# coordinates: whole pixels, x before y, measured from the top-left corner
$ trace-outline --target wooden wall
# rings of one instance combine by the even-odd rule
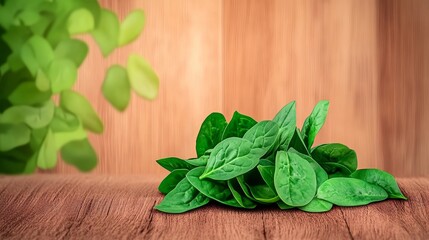
[[[123,17],[134,8],[143,8],[147,16],[147,24],[142,36],[138,41],[103,60],[98,50],[94,47],[80,72],[78,89],[91,99],[106,124],[105,134],[91,137],[100,157],[100,162],[94,173],[109,174],[137,174],[150,175],[158,179],[167,173],[154,163],[157,158],[168,156],[191,157],[195,155],[195,139],[201,123],[209,112],[220,111],[230,118],[234,110],[253,116],[258,120],[269,119],[284,105],[292,100],[297,100],[298,121],[300,125],[318,100],[327,99],[332,101],[327,121],[316,142],[341,142],[358,151],[359,168],[375,167],[384,169],[398,176],[429,176],[429,26],[429,1],[419,0],[392,1],[388,0],[334,0],[326,1],[304,0],[271,0],[267,1],[253,0],[129,0],[125,1],[103,0],[103,5],[113,10]],[[124,113],[117,113],[101,96],[100,89],[106,67],[114,63],[125,63],[130,51],[145,56],[159,75],[161,83],[159,97],[153,103],[134,97],[130,106]],[[78,172],[61,162],[54,172],[71,173]]]

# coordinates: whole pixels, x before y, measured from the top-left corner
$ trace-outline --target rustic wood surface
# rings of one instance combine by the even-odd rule
[[[328,213],[314,214],[297,211],[284,211],[268,207],[251,210],[239,210],[212,204],[188,213],[176,215],[161,213],[152,208],[162,200],[162,196],[157,190],[157,183],[140,176],[128,176],[116,177],[81,175],[32,175],[34,176],[0,177],[0,239],[134,239],[271,239],[429,239],[429,179],[400,179],[399,184],[405,195],[409,197],[409,201],[390,200],[361,207],[347,208],[336,207]]]
[[[125,174],[153,174],[161,176],[166,173],[156,165],[155,160],[166,156],[195,157],[195,139],[201,123],[208,114],[214,111],[223,112],[229,119],[235,110],[253,116],[258,120],[269,119],[284,105],[292,100],[297,100],[298,120],[299,126],[318,100],[327,99],[331,101],[330,114],[316,142],[342,142],[357,151],[361,168],[376,167],[404,177],[429,176],[429,107],[429,1],[425,0],[219,0],[100,0],[103,6],[117,12],[121,18],[137,7],[145,11],[147,19],[143,34],[135,43],[117,51],[107,59],[103,59],[97,47],[90,41],[90,54],[80,70],[77,89],[90,99],[105,122],[106,130],[103,135],[91,136],[91,140],[102,160],[93,173],[118,175]],[[158,98],[153,103],[133,96],[129,108],[123,113],[116,112],[102,97],[100,87],[107,67],[116,63],[125,64],[130,53],[140,54],[150,62],[160,77],[160,90]],[[77,173],[75,169],[61,162],[54,173]]]

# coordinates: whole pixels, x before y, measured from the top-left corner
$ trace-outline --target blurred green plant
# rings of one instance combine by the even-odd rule
[[[74,36],[88,33],[96,42],[105,58],[119,47],[129,44],[139,36],[145,22],[145,16],[142,10],[133,10],[121,23],[114,13],[100,6],[97,0],[0,0],[0,173],[32,173],[38,168],[46,169],[55,168],[59,150],[64,161],[83,171],[89,171],[97,165],[97,155],[89,141],[87,132],[102,133],[104,128],[100,118],[86,98],[72,89],[77,79],[77,72],[88,53],[88,44]],[[158,88],[158,77],[147,62],[139,56],[132,54],[128,60],[127,66],[113,65],[107,71],[101,88],[103,95],[111,105],[119,111],[123,111],[129,103],[132,89],[141,97],[151,100],[157,96]]]

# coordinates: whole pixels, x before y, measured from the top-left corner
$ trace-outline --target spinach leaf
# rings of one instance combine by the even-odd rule
[[[342,144],[336,143],[326,144],[320,145],[313,149],[311,154],[314,159],[323,167],[328,174],[333,174],[337,172],[340,172],[346,176],[348,176],[357,169],[357,157],[355,151]]]
[[[228,126],[222,114],[212,113],[204,122],[197,140],[197,157],[185,161],[177,158],[169,158],[158,160],[159,164],[171,172],[159,186],[159,190],[168,196],[172,194],[185,176],[197,193],[226,205],[240,208],[253,209],[259,204],[277,204],[281,210],[296,208],[306,212],[326,212],[331,210],[334,204],[340,206],[359,206],[391,198],[406,199],[399,188],[393,176],[383,171],[375,169],[367,169],[357,170],[357,159],[355,151],[340,143],[324,144],[311,149],[316,135],[324,123],[329,105],[328,101],[320,101],[305,122],[301,132],[296,126],[296,117],[295,102],[288,103],[276,116],[273,121],[262,121],[258,123],[249,117],[235,112]],[[169,200],[165,205],[165,211],[173,212],[186,211],[189,207],[180,199],[165,198]],[[44,137],[36,141],[31,140],[30,145],[42,144]],[[64,125],[52,124],[48,126],[54,130]],[[183,199],[192,198],[189,193]],[[24,149],[25,145],[12,150]]]
[[[187,173],[186,177],[193,186],[199,191],[206,196],[223,204],[234,207],[242,207],[237,201],[234,197],[232,193],[229,189],[226,181],[216,181],[208,179],[200,179],[201,174],[204,172],[204,167],[197,167]]]
[[[123,21],[120,26],[119,33],[118,44],[121,46],[128,44],[136,39],[140,34],[143,29],[145,22],[145,15],[143,11],[141,10],[134,10],[126,16],[126,17]]]
[[[239,182],[242,181],[242,185],[244,185],[253,200],[257,202],[262,204],[271,203],[277,202],[279,199],[275,190],[275,189],[270,187],[262,176],[258,168],[255,168],[243,175],[242,174],[243,178],[237,177],[237,179],[240,179]],[[273,184],[273,173],[271,176],[271,180],[266,179]],[[269,178],[269,175],[264,177]]]
[[[158,94],[159,85],[159,81],[158,77],[151,67],[149,63],[143,58],[139,55],[135,54],[131,54],[128,59],[127,66],[127,71],[131,88],[133,89],[136,94],[140,96],[149,100],[152,100],[156,98]]]
[[[317,188],[325,181],[328,179],[328,175],[324,169],[313,159],[311,157],[301,153],[292,148],[288,151],[298,155],[302,158],[309,162],[311,166],[315,172],[316,176]]]
[[[253,144],[252,148],[257,149],[261,149],[261,154],[263,155],[268,152],[276,141],[279,132],[279,128],[276,122],[270,121],[263,121],[256,124],[251,128],[244,134],[243,139],[249,140],[249,141],[253,143]]]
[[[260,165],[256,167],[258,169],[261,176],[265,183],[275,192],[274,179],[275,166],[264,166]]]
[[[159,191],[164,194],[167,194],[175,188],[179,182],[185,178],[187,173],[190,170],[184,169],[175,169],[161,182],[158,188]]]
[[[227,125],[225,117],[220,113],[212,113],[206,118],[202,124],[197,137],[196,142],[196,148],[197,156],[200,157],[208,150],[214,148],[222,139],[222,135]]]
[[[277,192],[281,200],[285,203],[291,206],[303,206],[309,203],[313,198],[316,192],[316,175],[313,169],[309,163],[298,155],[296,153],[290,152],[279,151],[276,157],[274,179],[274,184]]]
[[[31,133],[30,129],[24,124],[22,123],[20,124],[0,124],[0,152],[5,152],[13,149],[17,147],[22,146],[30,142]]]
[[[383,188],[388,194],[389,198],[393,198],[402,199],[406,200],[407,199],[403,194],[399,188],[397,183],[392,175],[384,171],[377,169],[360,169],[351,174],[350,177],[360,179],[365,181],[366,182],[377,185]]]
[[[192,169],[195,167],[186,161],[179,158],[173,157],[169,157],[167,158],[160,159],[156,161],[160,166],[171,172],[172,171],[176,169]]]
[[[98,158],[94,149],[86,137],[85,139],[74,140],[67,142],[61,149],[61,156],[65,162],[74,166],[80,170],[80,171],[87,172],[95,168],[98,162]],[[55,149],[55,145],[50,147]]]
[[[274,162],[273,162],[270,160],[264,159],[260,159],[259,161],[259,165],[262,166],[274,166]]]
[[[315,198],[314,198],[306,205],[298,208],[301,210],[307,212],[326,212],[332,209],[333,205],[332,203],[321,199]]]
[[[166,195],[161,203],[154,208],[158,210],[167,213],[182,213],[205,205],[211,200],[199,192],[196,188],[191,185],[187,178],[185,178],[179,182],[175,188]]]
[[[230,122],[226,127],[224,131],[222,136],[222,140],[232,137],[236,137],[240,138],[244,136],[245,133],[257,123],[254,119],[248,116],[239,113],[239,112],[235,111],[232,118]]]
[[[15,124],[24,123],[31,128],[41,128],[45,127],[50,124],[54,116],[55,107],[53,101],[50,100],[45,103],[39,107],[34,107],[23,105],[13,106],[5,110],[0,116],[0,123],[6,123]]]
[[[287,210],[295,208],[294,206],[287,205],[287,204],[281,201],[278,201],[277,204],[279,208],[283,210]]]
[[[237,176],[236,179],[240,186],[242,190],[246,197],[252,200],[256,201],[252,195],[245,181],[244,175],[239,175],[241,176]]]
[[[299,152],[306,155],[310,155],[310,153],[305,144],[303,140],[300,132],[298,128],[296,128],[293,136],[288,147],[289,148],[293,148]],[[281,149],[284,150],[288,150],[286,149]]]
[[[256,207],[256,204],[250,199],[246,197],[241,188],[236,178],[234,178],[227,181],[228,186],[233,195],[236,200],[243,208],[247,208],[252,209]]]
[[[329,105],[329,101],[323,100],[317,103],[309,117],[306,118],[303,125],[301,133],[302,133],[304,142],[306,145],[308,149],[310,149],[314,142],[315,138],[317,134],[320,130],[325,122],[328,111]]]
[[[279,127],[279,135],[278,146],[288,146],[293,136],[296,126],[296,105],[295,101],[292,101],[280,110],[277,114],[273,119],[274,122],[278,123]]]
[[[187,161],[186,162],[194,166],[200,167],[202,166],[206,166],[207,164],[207,163],[209,156],[205,155],[202,156],[198,158],[185,160]]]
[[[252,195],[255,200],[261,203],[274,203],[280,200],[278,196],[275,192],[275,191],[271,189],[268,185],[264,184],[255,185],[251,185],[247,184],[248,188],[249,188]]]
[[[386,191],[382,188],[376,185],[368,183],[364,181],[359,179],[337,177],[339,178],[335,178],[329,179],[323,183],[319,188],[317,192],[317,198],[327,201],[339,206],[357,206],[366,205],[373,202],[381,201],[387,199],[388,195]]]
[[[210,178],[216,180],[228,180],[238,176],[247,172],[254,168],[258,163],[262,153],[256,149],[252,149],[253,144],[249,141],[241,138],[232,137],[224,140],[216,146],[211,154],[204,172],[200,178]]]

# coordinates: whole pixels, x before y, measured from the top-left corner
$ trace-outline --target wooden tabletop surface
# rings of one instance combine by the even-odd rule
[[[429,179],[399,179],[399,184],[404,193],[409,197],[409,201],[390,200],[361,207],[345,208],[336,207],[328,213],[307,213],[295,210],[289,211],[282,211],[275,208],[267,207],[251,210],[235,209],[221,206],[213,202],[207,206],[188,213],[175,215],[162,213],[153,209],[154,205],[160,202],[163,196],[157,191],[157,183],[138,176],[132,177],[116,177],[81,175],[34,175],[30,176],[0,176],[0,239],[124,239],[236,239],[400,239],[429,239]]]

